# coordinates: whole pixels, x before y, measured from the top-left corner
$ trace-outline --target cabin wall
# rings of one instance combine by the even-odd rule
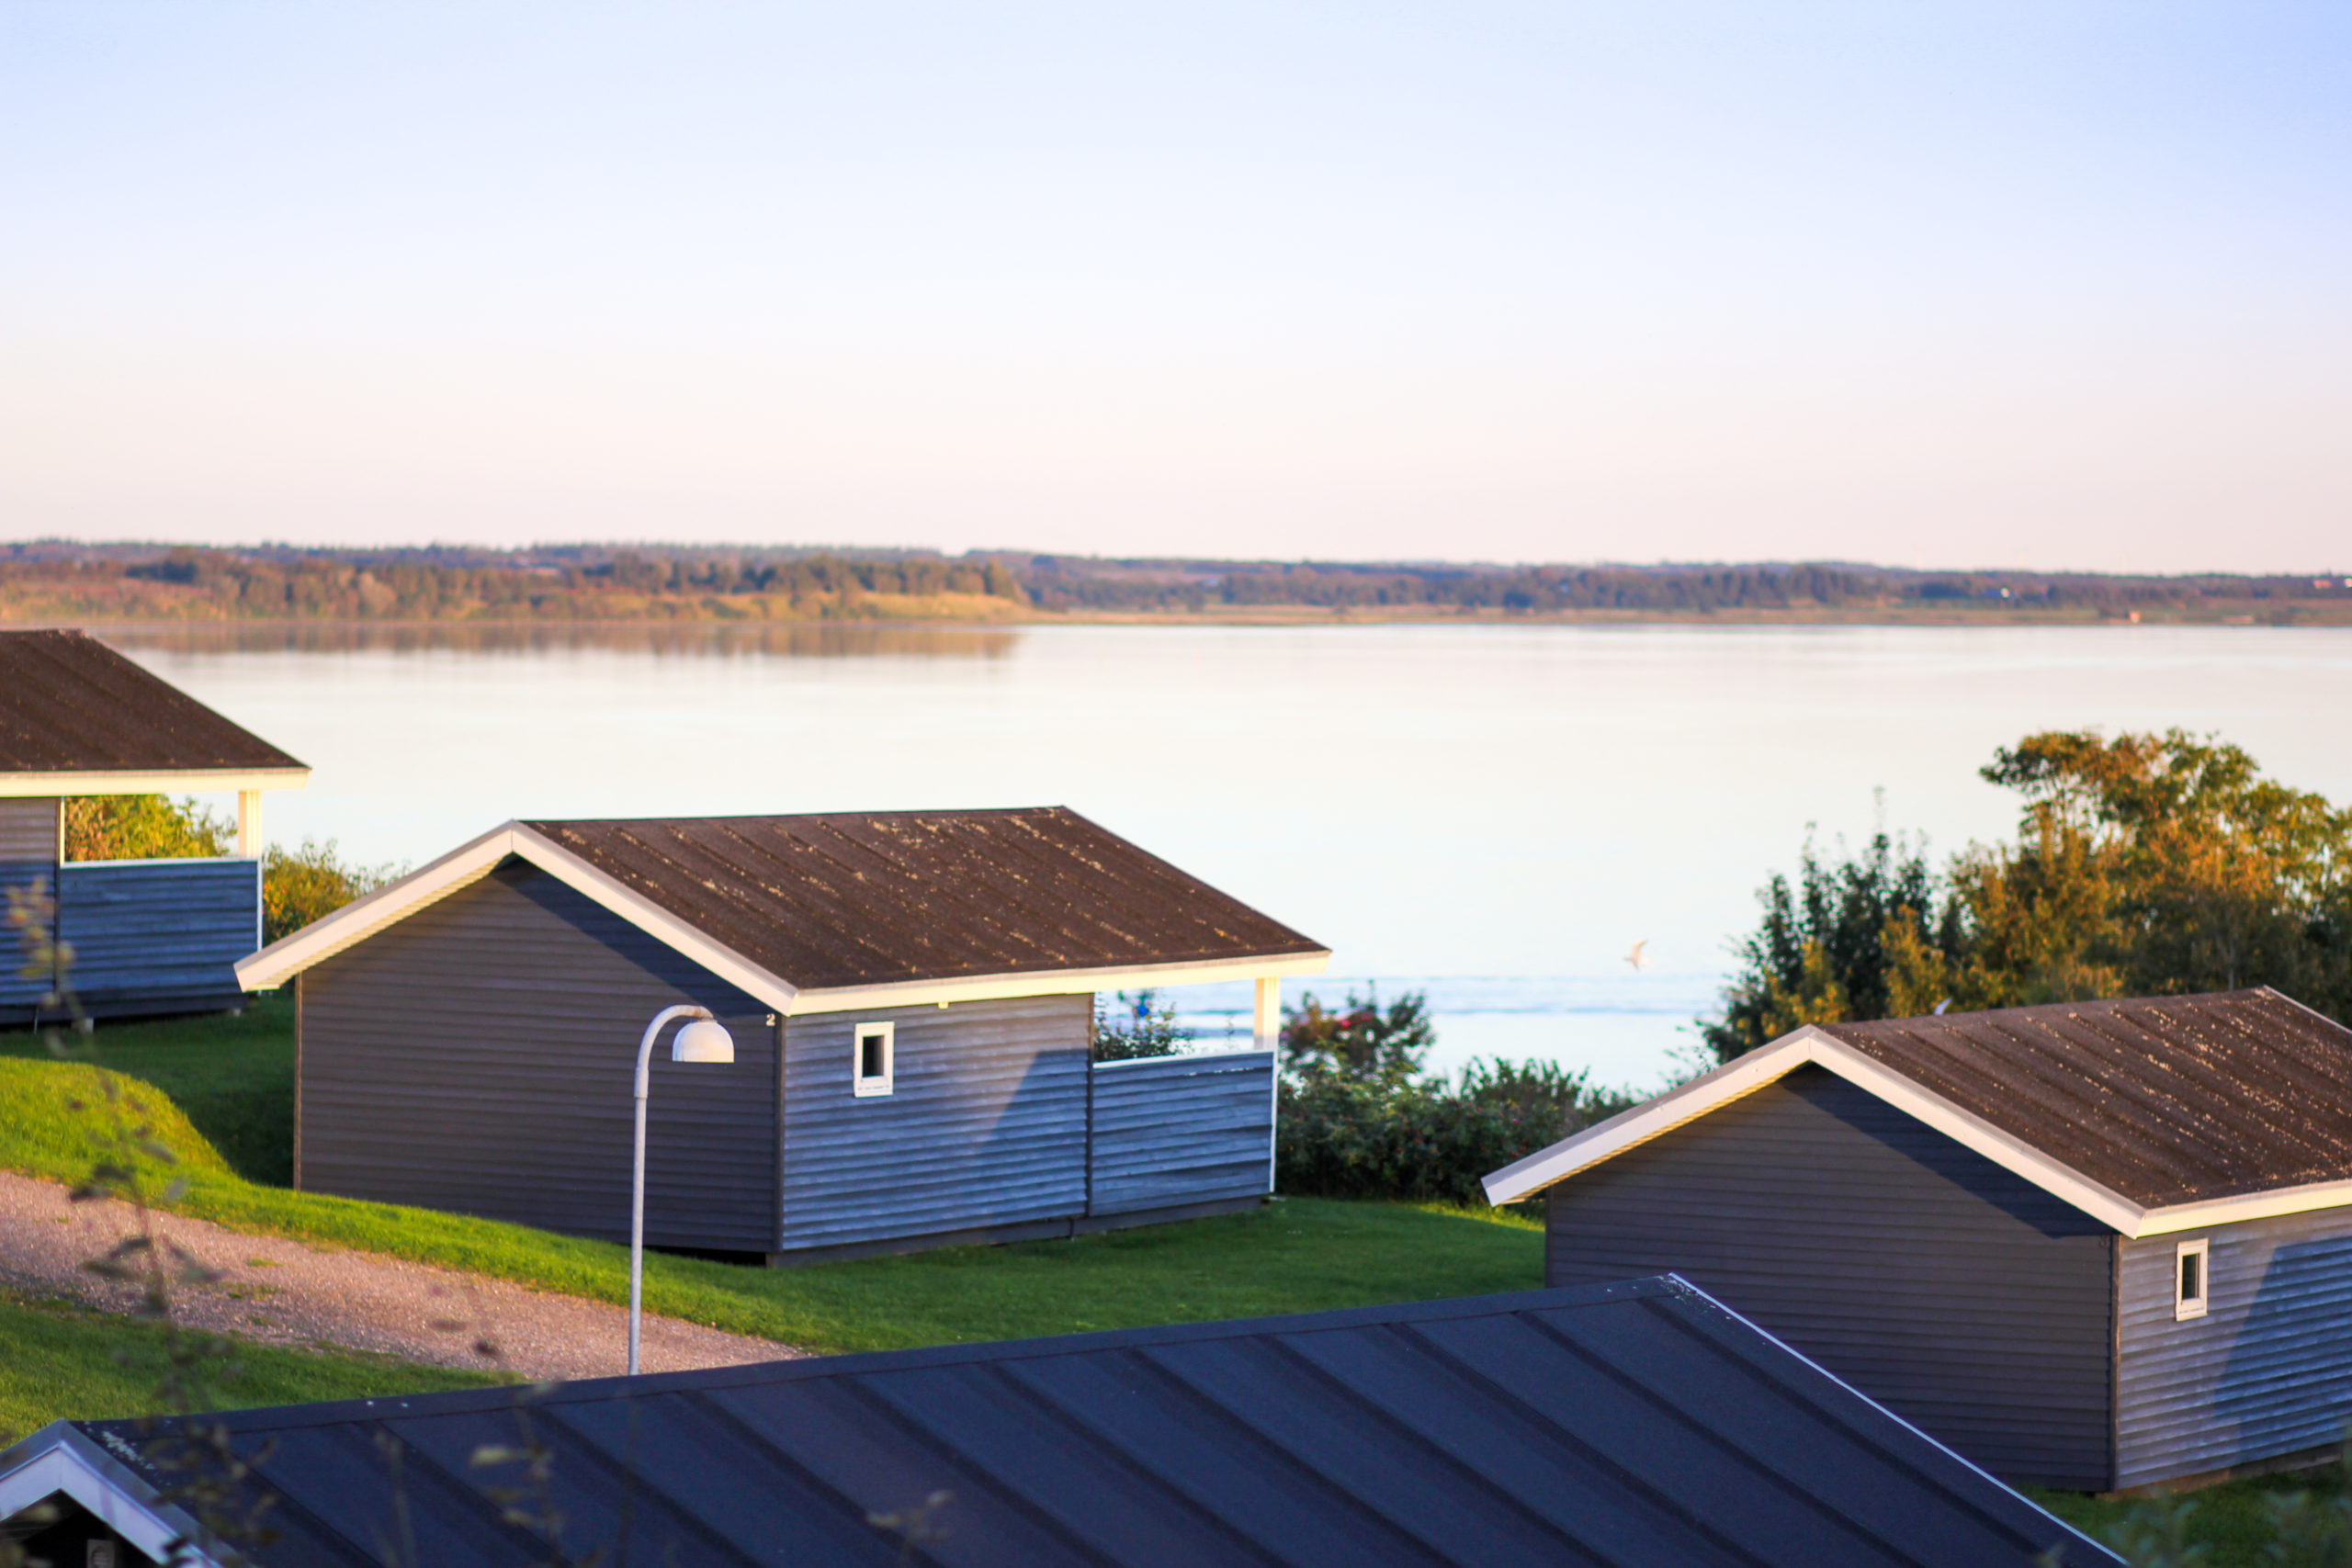
[[[628,1237],[635,1054],[645,1024],[663,1007],[688,1002],[710,1008],[735,1038],[732,1066],[672,1064],[666,1042],[653,1050],[649,1116],[646,1237],[652,1244],[763,1252],[775,1229],[777,1036],[765,1007],[542,872],[513,859],[488,876],[317,964],[303,976],[297,1183],[308,1190],[464,1213],[616,1241]]]
[[[0,798],[0,895],[7,888],[30,886],[38,882],[54,890],[58,801],[51,798]],[[13,931],[0,940],[0,1027],[30,1021],[34,1009],[50,989],[48,978],[26,978],[17,972],[23,967]]]
[[[60,932],[74,952],[71,979],[85,1010],[96,1017],[230,1008],[244,1000],[233,965],[261,945],[261,863],[254,858],[68,863],[58,868]]]
[[[2111,1234],[2086,1216],[1822,1068],[1807,1067],[1552,1188],[1547,1195],[1546,1285],[1594,1283],[1670,1271],[1681,1275],[1977,1463],[2012,1481],[2098,1490],[2110,1483]]]
[[[53,867],[58,858],[61,801],[53,797],[0,797],[0,867],[12,868],[19,866]]]
[[[1073,994],[794,1017],[785,1033],[782,1252],[883,1241],[942,1233],[1009,1227],[1085,1213],[1091,996]],[[859,1099],[853,1091],[853,1032],[856,1024],[879,1021],[895,1025],[894,1092]]]
[[[2352,1411],[2352,1209],[2337,1208],[2120,1242],[2120,1265],[2119,1485],[2132,1485],[2196,1474],[2340,1442]],[[2209,1307],[2202,1318],[2175,1319],[2175,1268],[2179,1242],[2208,1239]]]
[[[1090,1078],[1093,1102],[1088,1213],[1105,1215],[1259,1196],[1269,1190],[1273,1132],[1273,1055],[1269,1052],[1250,1052],[1111,1062],[1094,1066]]]

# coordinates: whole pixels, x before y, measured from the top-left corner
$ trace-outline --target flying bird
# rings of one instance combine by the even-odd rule
[[[1643,939],[1634,943],[1631,950],[1624,957],[1624,961],[1634,969],[1638,972],[1645,966],[1645,950],[1647,939]]]

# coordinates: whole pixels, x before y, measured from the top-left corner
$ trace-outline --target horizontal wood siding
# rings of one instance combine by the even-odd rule
[[[55,889],[58,800],[44,798],[0,798],[0,908],[5,908],[5,890],[37,886]],[[25,1023],[51,987],[47,977],[28,979],[19,975],[24,959],[17,931],[0,930],[0,1027]]]
[[[111,1007],[169,999],[221,1002],[242,998],[232,965],[260,946],[260,862],[253,859],[179,859],[164,861],[68,863],[59,868],[61,933],[74,952],[71,980],[88,1010],[102,1014]]]
[[[512,859],[490,875],[307,971],[301,998],[300,1183],[306,1190],[474,1214],[616,1241],[628,1239],[635,1056],[643,1027],[662,1008],[684,1002],[710,1008],[734,1036],[733,1065],[672,1064],[665,1043],[653,1051],[648,1136],[647,1238],[651,1244],[765,1252],[772,1242],[775,1210],[775,1032],[760,1004],[551,877]]]
[[[57,860],[60,800],[49,797],[0,797],[0,866],[13,867],[26,863],[51,864]]]
[[[1091,1213],[1102,1215],[1263,1194],[1268,1189],[1272,1140],[1272,1053],[1250,1052],[1103,1064],[1093,1067]]]
[[[1086,1119],[1091,997],[1077,994],[791,1018],[786,1032],[783,1217],[778,1250],[848,1244],[1081,1215],[1086,1206]],[[894,1093],[860,1099],[853,1093],[853,1030],[860,1022],[895,1024]]]
[[[1817,1067],[1807,1067],[1549,1190],[1546,1284],[1589,1284],[1669,1271],[1680,1274],[1970,1459],[2012,1481],[2094,1489],[2108,1485],[2110,1393],[2110,1232],[1972,1151]]]
[[[2131,1485],[2189,1475],[2338,1442],[2352,1421],[2352,1209],[2337,1208],[2122,1242],[2120,1268],[2119,1484]],[[2208,1239],[2209,1309],[2204,1317],[2177,1322],[2175,1316],[2176,1249],[2180,1241]]]

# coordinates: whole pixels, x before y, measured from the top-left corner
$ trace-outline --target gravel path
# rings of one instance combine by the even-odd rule
[[[626,1368],[626,1313],[623,1308],[366,1252],[316,1249],[290,1239],[252,1235],[175,1215],[157,1215],[156,1231],[223,1276],[217,1283],[176,1288],[176,1316],[187,1325],[270,1343],[316,1348],[350,1348],[435,1365],[484,1369],[499,1364],[532,1378],[569,1380],[620,1374]],[[139,1297],[137,1287],[98,1278],[81,1267],[135,1228],[136,1216],[127,1206],[110,1201],[72,1203],[63,1186],[0,1170],[0,1282],[34,1293],[65,1295],[112,1310],[128,1310]],[[643,1322],[642,1362],[647,1371],[666,1371],[787,1359],[801,1354],[788,1346],[648,1314]],[[495,1347],[496,1359],[481,1352],[483,1344]]]

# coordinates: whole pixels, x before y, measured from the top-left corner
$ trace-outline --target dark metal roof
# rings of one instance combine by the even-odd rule
[[[72,630],[0,632],[0,773],[300,770],[304,764],[187,694],[91,636]]]
[[[500,1390],[207,1416],[257,1471],[223,1511],[241,1516],[266,1490],[282,1539],[254,1554],[262,1568],[419,1562],[446,1567],[544,1561],[549,1550],[489,1494],[521,1486],[520,1512],[560,1511],[567,1562],[619,1544],[615,1560],[704,1565],[933,1563],[961,1568],[1156,1565],[1709,1564],[2020,1568],[2062,1541],[2070,1564],[2118,1561],[1685,1283],[1673,1279],[1279,1318],[819,1359],[572,1384],[537,1397]],[[547,1445],[549,1487],[533,1493],[514,1463],[474,1464],[482,1448]],[[941,1493],[912,1552],[870,1517],[919,1508]],[[134,1454],[143,1433],[130,1421],[74,1424],[115,1454]],[[403,1523],[388,1480],[395,1459],[402,1479]],[[133,1472],[157,1485],[175,1478],[140,1461]]]
[[[1963,1014],[1818,1026],[1834,1036],[2069,1168],[2147,1208],[2319,1182],[2352,1179],[2352,1032],[2269,988],[2202,995],[2056,1004]]]
[[[936,978],[1320,953],[1321,946],[1062,807],[1017,809],[592,821],[536,821],[524,824],[738,953],[805,990]]]

